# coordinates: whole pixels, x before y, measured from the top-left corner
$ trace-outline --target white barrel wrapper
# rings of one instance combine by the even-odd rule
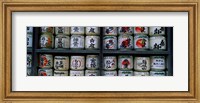
[[[132,35],[133,33],[133,27],[118,27],[118,34],[122,35],[127,34]]]
[[[100,28],[98,27],[86,27],[86,35],[99,35],[100,33]]]
[[[84,35],[84,27],[71,27],[71,34],[73,35],[77,34],[80,35]]]
[[[85,70],[85,76],[99,76],[99,70]]]
[[[55,27],[55,31],[56,33],[54,34],[59,35],[70,35],[70,27]]]
[[[103,30],[104,35],[111,35],[109,36],[113,35],[117,35],[117,27],[104,27]]]
[[[105,56],[104,59],[104,70],[115,70],[117,67],[117,61],[116,56]]]
[[[163,36],[152,36],[154,37],[150,37],[150,49],[153,50],[166,50],[166,38]]]
[[[69,57],[67,56],[55,56],[54,59],[54,69],[57,70],[68,70],[69,68]]]
[[[75,70],[81,70],[85,69],[85,57],[83,56],[71,56],[70,69]]]
[[[66,49],[70,47],[70,37],[69,36],[61,35],[57,35],[55,38],[55,48],[58,49]]]
[[[118,56],[118,68],[122,70],[129,70],[133,69],[133,57],[129,55],[122,55]]]
[[[98,36],[86,36],[85,39],[85,48],[88,49],[99,49],[100,45],[100,37]]]
[[[53,70],[51,69],[39,69],[38,72],[38,76],[53,76]]]
[[[70,70],[70,76],[84,76],[84,70]]]
[[[97,55],[87,55],[86,58],[86,68],[89,69],[98,69],[99,67],[99,56]]]
[[[140,72],[134,71],[133,74],[135,76],[149,76],[150,75],[149,72]]]
[[[70,48],[75,49],[83,49],[84,47],[84,42],[85,44],[84,40],[84,36],[78,35],[72,35],[70,39]]]
[[[68,76],[68,71],[61,71],[55,70],[54,72],[54,76]]]
[[[145,35],[149,33],[148,27],[134,27],[134,34],[136,35],[140,34],[138,35],[144,34],[145,34]]]
[[[151,70],[150,69],[150,58],[148,57],[135,57],[134,64],[134,70],[142,72],[147,71]]]
[[[150,36],[159,35],[165,35],[165,27],[150,27],[150,31],[149,29],[150,33],[149,34]]]
[[[165,56],[153,56],[149,57],[151,58],[151,70],[160,71],[165,70]]]
[[[102,71],[102,75],[105,76],[117,76],[117,71],[115,70],[113,71]]]
[[[104,49],[116,50],[117,48],[117,37],[115,36],[104,36],[103,40],[104,38],[104,44],[103,42],[104,46]]]
[[[118,76],[133,76],[133,71],[131,70],[119,70],[118,72]]]

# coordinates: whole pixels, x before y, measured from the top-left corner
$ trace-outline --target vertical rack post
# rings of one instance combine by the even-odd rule
[[[168,67],[167,65],[168,69],[168,76],[173,76],[173,27],[168,27],[166,28],[167,42],[167,46],[168,56],[167,63]]]
[[[102,76],[103,64],[103,27],[100,27],[100,55],[99,53],[100,58],[99,59],[100,64],[99,68],[100,66],[99,70],[100,74],[99,72],[100,76]]]
[[[37,76],[37,72],[38,60],[38,56],[36,52],[36,50],[38,47],[39,40],[40,28],[38,27],[34,27],[33,31],[34,29],[33,36],[33,46],[32,51],[33,49],[32,54],[33,58],[33,62],[32,65],[33,63],[32,70],[32,76]]]

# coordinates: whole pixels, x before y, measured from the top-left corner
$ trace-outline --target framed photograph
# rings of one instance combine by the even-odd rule
[[[182,2],[175,0],[168,2],[163,2],[156,0],[151,1],[145,0],[140,2],[134,1],[107,1],[105,0],[97,2],[88,0],[82,1],[74,1],[66,0],[54,2],[53,0],[41,1],[31,1],[25,2],[22,0],[6,1],[1,2],[2,11],[1,28],[2,32],[1,39],[1,44],[2,50],[0,55],[2,67],[0,71],[2,75],[1,92],[1,101],[17,101],[21,100],[26,102],[47,99],[49,100],[44,102],[51,102],[58,100],[72,102],[78,102],[84,100],[83,102],[108,101],[117,102],[115,101],[136,102],[154,102],[158,101],[167,102],[171,101],[176,102],[186,101],[193,102],[200,102],[199,97],[199,58],[199,47],[200,39],[198,35],[199,23],[199,1],[187,1]]]

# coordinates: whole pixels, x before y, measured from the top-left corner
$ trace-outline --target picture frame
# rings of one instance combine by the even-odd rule
[[[198,30],[200,29],[200,17],[199,12],[200,10],[199,1],[191,0],[184,0],[184,3],[177,0],[173,0],[169,2],[165,2],[158,0],[149,1],[147,0],[143,0],[139,2],[135,1],[125,0],[112,0],[108,1],[104,0],[98,1],[92,1],[88,0],[78,1],[80,0],[74,2],[69,0],[61,0],[57,2],[50,0],[41,1],[33,0],[28,1],[22,0],[16,0],[12,1],[6,0],[1,2],[1,11],[3,11],[1,18],[0,30],[2,34],[0,37],[1,41],[0,61],[1,67],[0,71],[1,75],[1,80],[0,84],[1,90],[1,101],[4,102],[13,101],[11,102],[20,101],[36,101],[45,102],[54,102],[55,100],[71,102],[92,102],[96,101],[105,102],[116,102],[120,101],[131,102],[154,102],[158,101],[167,102],[200,102],[199,96],[200,90],[199,62],[200,57],[198,54],[200,53],[199,50],[200,48],[198,44],[200,43],[200,34]],[[107,12],[108,11],[114,12],[115,11],[126,12],[124,11],[151,12],[182,12],[180,11],[188,12],[189,20],[188,26],[189,26],[189,74],[189,85],[188,83],[189,90],[186,92],[166,92],[162,91],[158,92],[148,92],[144,91],[140,92],[108,92],[104,91],[100,92],[47,92],[14,92],[11,90],[12,82],[12,65],[12,47],[11,43],[12,41],[11,37],[12,33],[12,12],[18,12],[16,11],[38,12],[49,12],[68,11],[72,12],[83,11],[92,11],[96,12],[103,11]]]

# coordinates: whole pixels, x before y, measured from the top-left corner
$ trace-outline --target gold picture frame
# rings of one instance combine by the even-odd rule
[[[2,13],[0,23],[0,29],[1,33],[0,38],[0,61],[1,67],[0,72],[1,76],[0,89],[0,93],[1,102],[6,102],[10,101],[15,102],[17,101],[22,102],[26,101],[26,103],[31,101],[46,102],[55,102],[55,100],[73,102],[102,102],[121,102],[119,101],[128,102],[153,102],[151,103],[160,102],[200,102],[200,95],[199,97],[200,89],[200,67],[199,63],[200,57],[198,54],[200,54],[200,36],[200,12],[199,14],[200,9],[199,5],[200,1],[196,0],[182,0],[180,3],[180,0],[172,0],[168,1],[162,0],[140,0],[139,2],[135,0],[100,0],[96,1],[90,0],[74,0],[76,1],[68,0],[60,0],[56,1],[52,0],[28,0],[2,0],[0,5]],[[189,78],[189,82],[188,86],[190,91],[184,92],[13,92],[11,89],[11,76],[12,72],[11,65],[11,54],[12,52],[11,45],[12,39],[11,41],[12,16],[12,12],[18,11],[24,11],[28,12],[39,11],[39,12],[52,11],[56,12],[59,11],[69,11],[73,12],[80,11],[125,11],[150,12],[154,11],[167,12],[182,12],[180,11],[188,12],[189,18]]]

